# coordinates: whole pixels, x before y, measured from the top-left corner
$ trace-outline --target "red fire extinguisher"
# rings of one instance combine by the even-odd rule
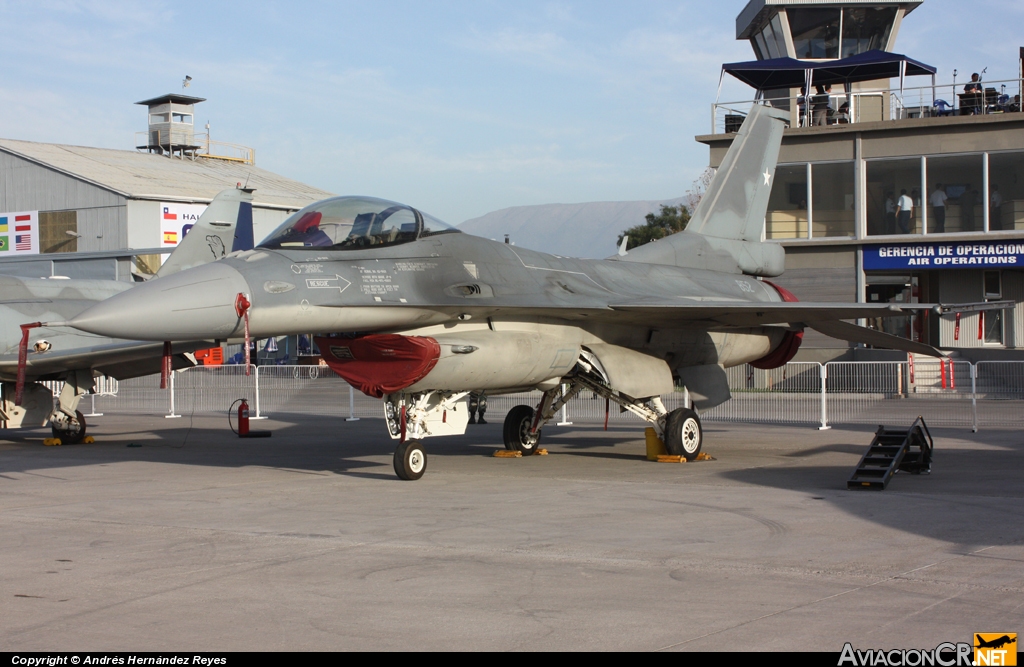
[[[228,414],[229,425],[236,434],[241,438],[256,438],[271,437],[271,431],[257,431],[251,430],[249,425],[250,417],[247,399],[242,398],[236,400],[229,409]],[[231,421],[231,416],[235,409],[236,404],[238,405],[237,412],[237,416],[238,426],[237,431]]]
[[[242,398],[238,408],[238,435],[241,437],[247,437],[249,433],[249,407],[246,399]]]

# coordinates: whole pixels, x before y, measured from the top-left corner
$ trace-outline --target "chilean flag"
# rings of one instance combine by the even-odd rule
[[[177,215],[169,212],[169,207],[163,207],[163,220],[177,220]]]

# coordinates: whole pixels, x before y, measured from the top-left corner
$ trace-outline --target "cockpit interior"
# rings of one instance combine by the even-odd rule
[[[293,214],[258,247],[272,249],[304,248],[313,247],[341,250],[391,246],[442,233],[458,233],[459,230],[435,218],[408,206],[380,199],[361,197],[337,197],[315,203]]]

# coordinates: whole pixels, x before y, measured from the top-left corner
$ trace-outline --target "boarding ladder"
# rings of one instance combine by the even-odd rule
[[[903,471],[913,474],[930,473],[933,449],[933,440],[923,419],[920,415],[908,429],[896,429],[879,426],[872,442],[847,484],[848,489],[869,489],[884,490],[897,471]]]

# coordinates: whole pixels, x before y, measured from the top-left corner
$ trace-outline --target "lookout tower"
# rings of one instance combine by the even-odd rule
[[[197,144],[194,128],[194,106],[206,99],[178,94],[168,94],[135,103],[148,107],[148,129],[144,137],[138,136],[136,144],[136,148],[173,156],[177,154],[183,157],[193,157],[202,146]]]
[[[736,35],[738,40],[749,39],[758,60],[788,57],[803,60],[829,60],[845,58],[873,50],[893,51],[902,18],[921,5],[923,0],[876,0],[869,2],[857,0],[751,0],[736,19]]]

